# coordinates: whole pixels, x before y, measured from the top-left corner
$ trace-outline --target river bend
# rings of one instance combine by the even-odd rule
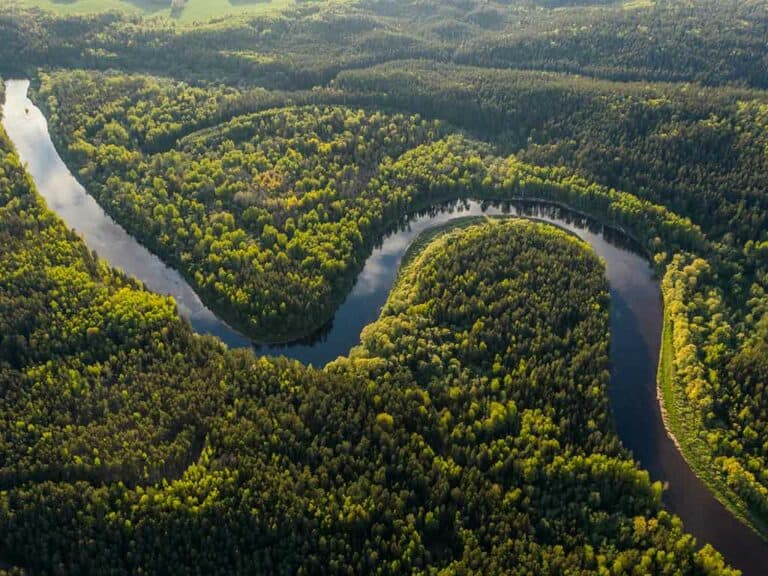
[[[363,327],[376,320],[395,280],[402,257],[413,239],[425,230],[462,216],[509,214],[550,222],[571,232],[587,242],[604,261],[610,289],[611,362],[610,403],[619,437],[654,479],[668,483],[664,498],[668,508],[683,519],[687,531],[721,551],[731,565],[743,570],[746,576],[764,575],[768,561],[768,544],[727,511],[695,476],[665,431],[657,398],[656,376],[661,341],[662,305],[659,284],[646,260],[633,248],[630,240],[576,213],[550,205],[531,203],[482,204],[471,199],[412,215],[406,224],[384,237],[367,260],[354,287],[331,321],[311,338],[288,345],[254,347],[259,355],[285,355],[318,367],[344,354],[357,344]],[[109,264],[142,281],[149,290],[175,297],[181,315],[189,320],[196,332],[216,335],[232,347],[252,346],[250,341],[232,329],[207,308],[181,275],[147,250],[108,215],[76,180],[55,150],[42,112],[27,98],[29,81],[7,80],[3,125],[49,207],[82,236],[87,245]]]

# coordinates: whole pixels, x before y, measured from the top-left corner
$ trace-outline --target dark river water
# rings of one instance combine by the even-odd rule
[[[657,398],[656,378],[662,329],[662,305],[659,284],[646,260],[633,247],[631,240],[574,212],[550,205],[533,203],[493,204],[465,201],[415,214],[397,230],[384,237],[367,260],[350,294],[327,325],[305,341],[279,346],[254,346],[257,354],[284,355],[318,367],[344,354],[357,344],[363,327],[376,320],[396,277],[402,257],[412,241],[425,230],[462,216],[508,214],[528,217],[556,224],[585,240],[604,261],[610,288],[611,357],[612,371],[609,394],[616,427],[623,442],[655,480],[667,482],[665,501],[669,509],[683,519],[687,531],[721,551],[729,563],[750,576],[768,574],[768,544],[733,517],[693,474],[664,429]],[[175,297],[180,312],[198,332],[216,335],[232,347],[253,346],[250,341],[226,325],[207,309],[181,275],[154,256],[109,217],[74,178],[53,147],[43,115],[27,98],[28,81],[12,80],[7,82],[3,125],[50,208],[83,237],[88,246],[107,262],[144,282],[148,289]]]

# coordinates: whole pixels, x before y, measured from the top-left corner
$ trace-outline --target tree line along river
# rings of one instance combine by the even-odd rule
[[[661,342],[662,304],[659,285],[648,262],[620,232],[608,229],[584,216],[560,207],[535,202],[492,204],[468,200],[436,207],[426,212],[411,215],[404,224],[384,237],[368,258],[352,290],[329,323],[313,335],[298,342],[277,346],[258,346],[228,326],[201,302],[194,290],[177,271],[170,268],[125,231],[97,203],[76,180],[58,154],[52,142],[44,115],[28,98],[28,80],[8,80],[6,86],[3,126],[49,207],[82,236],[88,247],[111,265],[142,281],[149,290],[175,297],[180,314],[188,320],[197,332],[216,335],[231,347],[253,347],[258,355],[284,355],[318,367],[346,353],[357,344],[363,327],[376,320],[396,278],[401,260],[410,244],[421,232],[462,216],[503,214],[527,217],[555,224],[586,241],[605,263],[610,290],[611,362],[610,403],[619,437],[654,479],[668,483],[664,498],[668,509],[682,518],[687,531],[716,547],[730,564],[744,571],[747,576],[763,574],[768,563],[768,544],[729,513],[695,476],[665,430],[657,397],[656,377]]]

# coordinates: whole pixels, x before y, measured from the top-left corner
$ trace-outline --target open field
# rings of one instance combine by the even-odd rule
[[[95,13],[116,10],[138,15],[171,17],[183,23],[189,23],[234,14],[260,14],[283,10],[296,4],[293,0],[188,0],[182,11],[172,15],[169,0],[4,0],[0,0],[0,8],[4,13],[8,8],[18,7],[23,8],[36,7],[66,15]]]

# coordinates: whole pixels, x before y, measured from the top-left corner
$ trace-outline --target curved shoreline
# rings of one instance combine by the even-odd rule
[[[702,460],[697,456],[698,448],[706,452],[706,446],[700,445],[702,441],[695,433],[695,429],[688,432],[681,428],[685,417],[686,399],[673,380],[674,346],[672,342],[673,327],[665,308],[663,320],[662,342],[657,381],[657,398],[664,426],[668,437],[700,481],[708,488],[710,492],[729,512],[766,544],[768,544],[768,527],[763,519],[753,513],[745,500],[741,498],[719,479],[711,474],[710,463]],[[711,457],[710,453],[704,453],[703,458]],[[665,363],[669,363],[667,375],[667,368]],[[678,405],[685,409],[679,410]],[[697,417],[694,413],[693,418]],[[676,429],[680,432],[679,436]]]
[[[611,309],[612,361],[610,400],[619,436],[654,478],[673,482],[664,497],[671,510],[682,516],[687,529],[703,541],[713,542],[734,566],[750,564],[751,573],[757,574],[768,558],[765,547],[752,547],[758,554],[745,560],[742,553],[727,550],[729,542],[737,548],[747,546],[734,541],[746,537],[733,523],[757,537],[724,506],[715,490],[708,490],[703,480],[695,476],[680,443],[671,428],[657,372],[662,351],[663,313],[659,286],[645,255],[628,258],[629,250],[613,247],[617,275],[626,283],[619,289],[611,282],[612,303]],[[140,276],[148,271],[158,273],[166,288],[181,290],[180,313],[189,319],[196,331],[212,333],[227,341],[234,331],[206,307],[178,272],[171,269],[134,239],[101,209],[78,183],[81,192],[58,205],[56,183],[46,171],[39,173],[28,167],[40,191],[53,209],[73,228],[66,216],[83,219],[82,209],[97,209],[96,217],[106,218],[136,253],[140,265],[129,275]],[[370,263],[377,264],[390,274],[397,273],[404,249],[400,244],[409,245],[422,229],[432,228],[435,222],[453,220],[456,215],[438,211],[441,203],[434,201],[425,208],[430,215],[420,217],[417,210],[407,217],[408,229],[395,231],[385,236],[365,262],[357,277],[357,282],[334,315],[337,323],[348,302],[362,288]],[[596,251],[613,246],[601,233],[609,229],[631,240],[642,250],[643,246],[623,226],[604,223],[587,213],[551,199],[527,197],[521,200],[540,212],[557,208],[571,217],[597,226],[598,232],[561,220],[567,230],[577,228],[579,233],[592,238],[588,243]],[[287,355],[312,364],[303,354],[325,357],[319,351],[332,358],[337,350],[349,351],[349,339],[330,343],[326,334],[325,339],[308,344],[257,350],[256,354]],[[514,210],[513,215],[530,216],[518,213],[514,204],[498,205],[486,197],[481,203],[475,200],[464,200],[463,204],[478,215]],[[53,176],[76,181],[51,144],[49,162],[59,162],[65,171]],[[361,302],[378,317],[377,305],[363,292]],[[107,245],[113,256],[121,257],[125,247],[118,242],[116,246]],[[89,246],[112,264],[124,269],[90,241]],[[252,342],[238,334],[234,346],[250,346]],[[387,295],[392,287],[391,280],[378,280],[386,286]],[[539,219],[546,222],[557,218],[544,213]],[[163,285],[160,289],[145,281],[147,288],[163,293]],[[691,506],[690,493],[700,499]],[[614,345],[619,348],[617,354],[626,358],[614,358]],[[727,527],[728,534],[717,533],[721,526]],[[622,266],[627,267],[627,277],[622,277]],[[353,336],[356,344],[360,333],[358,329]],[[189,307],[196,300],[202,308]],[[376,284],[377,295],[381,292],[381,284]],[[622,362],[627,365],[620,369],[615,366]],[[202,309],[205,317],[196,316]],[[352,309],[353,316],[361,309]]]
[[[350,276],[344,278],[345,289],[330,301],[325,313],[307,329],[290,331],[276,338],[269,336],[253,336],[246,325],[237,316],[237,310],[225,304],[211,303],[215,296],[196,284],[194,277],[185,271],[173,254],[163,256],[152,247],[153,240],[150,236],[145,238],[127,231],[175,274],[180,275],[191,288],[202,305],[227,327],[235,335],[222,338],[231,346],[245,347],[249,344],[271,355],[270,350],[282,350],[299,345],[321,341],[336,317],[338,311],[354,287],[368,260],[363,261]],[[652,261],[651,255],[638,237],[621,224],[572,206],[555,198],[550,198],[533,195],[523,195],[502,197],[472,193],[465,195],[449,192],[424,201],[418,198],[405,214],[389,217],[385,214],[377,238],[369,243],[368,248],[373,250],[395,232],[399,226],[408,225],[415,219],[446,206],[463,202],[498,204],[542,204],[557,207],[565,211],[588,219],[612,230],[616,233],[629,239]],[[36,102],[38,86],[27,80],[10,82],[27,82],[27,98],[32,106],[44,116],[49,139],[67,162],[76,164],[76,159],[69,156],[66,144],[56,128],[49,125],[46,116],[49,111],[44,101]],[[196,325],[194,318],[189,318],[197,332],[208,333],[207,325]],[[117,216],[102,208],[109,218],[117,223]],[[98,203],[98,199],[86,193]],[[78,182],[84,192],[86,188]]]

